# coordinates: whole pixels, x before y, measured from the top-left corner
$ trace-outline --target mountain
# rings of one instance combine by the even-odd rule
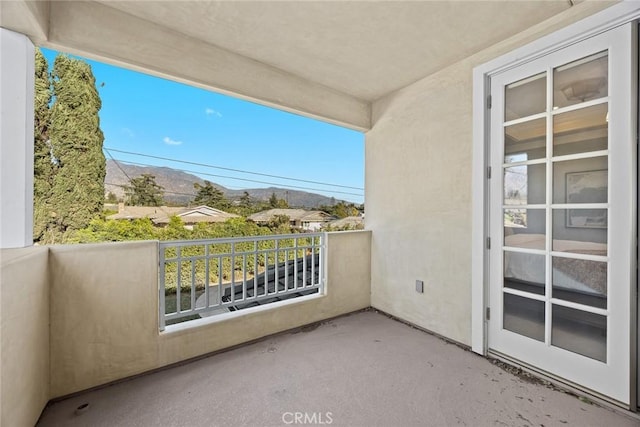
[[[194,182],[204,186],[204,180],[194,175],[178,170],[167,167],[139,166],[108,160],[106,166],[105,193],[111,192],[121,199],[124,195],[123,186],[128,184],[129,178],[134,178],[144,174],[155,175],[156,183],[163,187],[165,191],[165,201],[172,204],[186,205],[193,200],[196,194]],[[287,200],[290,206],[294,207],[315,208],[321,205],[331,205],[339,201],[335,199],[318,194],[295,190],[275,187],[238,190],[228,189],[216,183],[211,184],[220,189],[229,200],[239,199],[245,191],[249,194],[252,200],[267,201],[274,192],[278,198]]]

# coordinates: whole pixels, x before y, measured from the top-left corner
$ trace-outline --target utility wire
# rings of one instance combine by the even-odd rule
[[[104,150],[109,150],[120,153],[145,157],[193,165],[236,172],[262,176],[286,180],[302,182],[321,185],[344,188],[364,191],[364,188],[322,182],[288,177],[282,176],[249,171],[213,165],[188,161],[140,153],[120,150],[111,148],[103,147]],[[352,193],[344,193],[348,195]]]
[[[114,162],[118,168],[127,178],[131,183],[132,179],[120,165],[119,161],[115,159],[108,149],[105,149],[109,156]],[[179,195],[190,196],[196,196],[192,193],[182,193],[178,192],[166,191],[163,187],[163,192],[167,194]],[[105,185],[111,185],[119,187],[126,189],[129,185],[125,185],[105,182]]]
[[[176,195],[183,196],[195,197],[197,195],[194,193],[186,193],[180,192],[170,191],[163,189],[163,193],[166,194]],[[105,185],[109,185],[122,188],[126,188],[127,186],[126,185],[113,183],[105,182]],[[253,196],[250,196],[250,200],[256,201],[260,201],[262,200]]]
[[[198,194],[194,193],[188,193],[178,192],[166,190],[163,187],[162,191],[165,195],[166,194],[185,196],[194,197]],[[122,188],[126,188],[127,186],[128,185],[105,182],[105,185],[109,185]],[[261,200],[254,197],[250,196],[251,201],[252,200]]]
[[[194,193],[185,193],[170,191],[162,189],[163,193],[167,194],[180,195],[193,197],[197,195]],[[123,188],[125,188],[128,186],[121,184],[111,183],[105,182],[105,185],[110,185]]]
[[[116,160],[108,149],[104,148],[104,149],[112,160],[113,160],[118,168],[126,177],[129,181],[130,183],[132,179],[131,178],[124,170],[120,165],[118,161]]]
[[[334,194],[344,194],[358,196],[363,196],[362,194],[328,189],[324,189],[291,185],[287,184],[281,184],[272,182],[262,181],[245,178],[233,177],[189,170],[183,169],[176,169],[183,172],[192,173],[214,177],[231,179],[264,184],[273,185],[286,188],[297,189],[322,192]],[[112,158],[114,161],[132,165],[148,167],[159,167],[153,165],[141,163],[116,160]],[[121,170],[120,166],[118,166]]]

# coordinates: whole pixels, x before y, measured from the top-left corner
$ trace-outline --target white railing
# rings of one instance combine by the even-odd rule
[[[323,292],[325,279],[324,270],[326,233],[306,233],[302,234],[259,236],[251,237],[159,242],[159,312],[160,330],[164,330],[166,325],[303,296]]]

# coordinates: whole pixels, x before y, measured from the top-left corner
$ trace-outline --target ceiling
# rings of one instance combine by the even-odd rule
[[[331,102],[337,110],[333,115],[368,114],[371,102],[526,29],[572,7],[569,0],[543,1],[192,1],[140,1],[30,2],[21,0],[10,2],[2,1],[2,27],[28,34],[37,43],[177,79],[295,110],[306,110],[304,98],[314,98],[316,103]],[[334,121],[352,122],[353,127],[366,128],[367,124],[356,117]],[[326,116],[325,107],[309,105],[311,115]]]
[[[389,92],[394,91],[569,8],[569,1],[525,1],[502,1],[342,2],[312,1],[305,2],[245,1],[148,2],[138,1],[107,2],[109,6],[182,33],[273,66],[364,100],[373,101]]]

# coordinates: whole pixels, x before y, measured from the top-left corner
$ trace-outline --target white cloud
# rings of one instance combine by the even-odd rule
[[[211,108],[206,108],[205,110],[205,114],[208,116],[212,116],[222,117],[222,114],[216,110],[215,110]]]
[[[125,127],[121,129],[122,133],[128,136],[129,138],[133,138],[135,136],[134,132],[130,129]]]
[[[163,138],[163,142],[168,145],[180,145],[184,142],[180,141],[174,140],[167,136]]]

